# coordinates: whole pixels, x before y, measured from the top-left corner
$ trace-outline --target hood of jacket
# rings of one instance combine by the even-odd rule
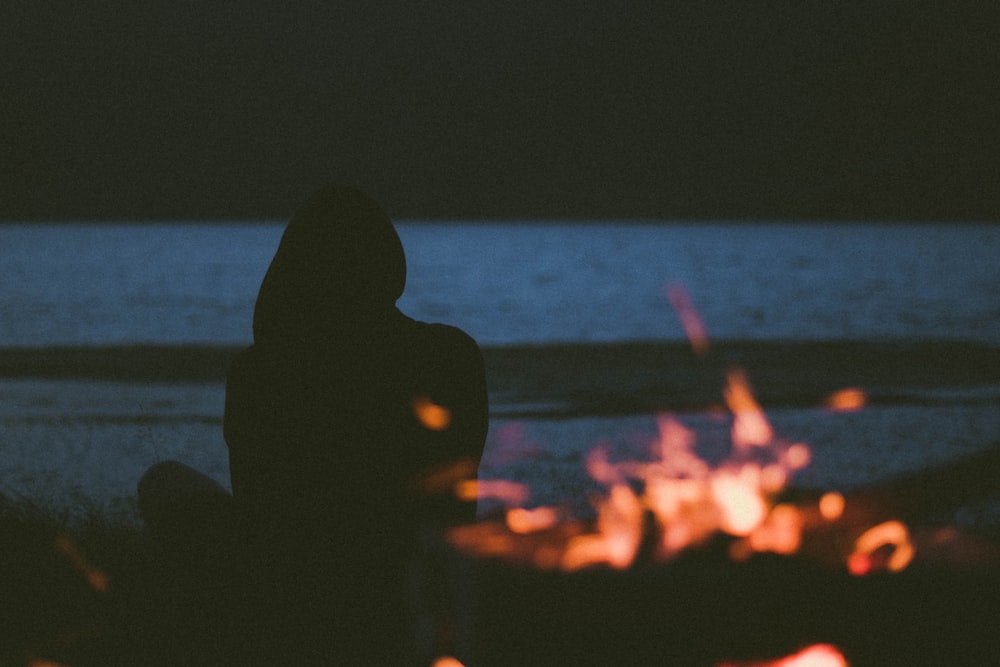
[[[328,186],[315,194],[297,210],[285,229],[274,257],[261,284],[254,311],[253,328],[254,343],[281,343],[331,337],[343,338],[353,332],[362,333],[376,324],[399,316],[395,303],[405,288],[406,264],[401,241],[387,213],[373,200],[364,193],[350,187]]]

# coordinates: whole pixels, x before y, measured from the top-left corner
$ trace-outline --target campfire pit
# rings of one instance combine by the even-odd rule
[[[913,567],[902,573],[856,577],[797,559],[777,556],[759,556],[740,564],[703,551],[689,555],[665,566],[625,570],[593,569],[571,573],[542,570],[460,552],[455,555],[456,570],[471,586],[466,619],[460,623],[459,650],[467,659],[468,667],[500,665],[717,665],[785,656],[818,642],[837,645],[851,665],[984,665],[999,655],[997,592],[1000,581],[995,570],[951,567]]]
[[[521,665],[658,665],[816,667],[843,665],[981,665],[995,663],[1000,647],[1000,544],[953,527],[926,521],[935,510],[954,509],[974,500],[996,497],[1000,445],[960,460],[851,491],[801,489],[789,484],[795,473],[809,464],[810,451],[806,444],[784,441],[774,433],[742,370],[731,368],[723,393],[731,420],[731,455],[713,466],[694,454],[695,434],[669,415],[659,416],[660,435],[648,460],[616,460],[605,447],[595,447],[586,460],[587,473],[607,491],[594,500],[595,517],[577,518],[558,506],[531,506],[529,489],[513,480],[491,479],[457,484],[456,492],[467,499],[494,500],[493,514],[477,523],[454,527],[440,537],[438,547],[459,592],[454,612],[455,648],[469,667]],[[709,354],[708,335],[682,289],[668,290],[697,356]],[[866,404],[865,392],[851,386],[829,396],[829,409],[858,410]]]
[[[528,490],[511,481],[486,480],[475,491],[500,496],[517,505],[476,523],[454,527],[441,536],[439,546],[460,596],[454,615],[457,651],[470,667],[500,665],[786,665],[987,665],[1000,651],[1000,544],[954,527],[923,522],[931,513],[995,496],[1000,444],[978,454],[845,493],[774,487],[765,492],[736,494],[737,506],[754,506],[754,520],[742,526],[718,506],[711,481],[717,469],[702,469],[702,496],[692,495],[693,510],[671,514],[666,519],[694,525],[682,547],[670,550],[656,498],[625,484],[624,472],[642,477],[650,472],[649,464],[610,461],[603,452],[589,458],[590,471],[611,487],[593,519],[566,518],[556,507],[527,507]],[[833,653],[802,653],[800,662],[778,660],[814,645],[837,647]],[[780,444],[778,460],[796,449]],[[673,449],[668,454],[683,461],[684,450]],[[805,463],[794,454],[791,469]],[[845,662],[823,662],[838,654]],[[668,427],[670,438],[684,435]],[[757,483],[768,476],[749,475]],[[692,481],[681,477],[682,489]]]
[[[867,570],[853,569],[844,552],[854,550],[865,524],[884,514],[919,516],[928,500],[921,494],[969,480],[955,500],[993,492],[976,481],[1000,461],[1000,447],[963,461],[850,494],[838,518],[804,534],[803,544],[795,554],[755,553],[738,560],[732,556],[739,539],[721,532],[666,562],[657,562],[646,545],[626,568],[600,563],[566,571],[552,554],[564,553],[572,540],[597,530],[591,522],[560,522],[540,530],[515,532],[505,520],[484,521],[451,529],[440,543],[461,594],[456,616],[456,650],[466,658],[467,667],[502,665],[824,665],[837,663],[777,661],[816,644],[835,646],[849,665],[989,665],[1000,652],[1000,549],[995,543],[948,526],[915,526],[907,531],[914,549],[912,561],[896,573],[887,565],[894,552],[889,545],[873,548]],[[802,494],[800,506],[819,504],[814,494]]]

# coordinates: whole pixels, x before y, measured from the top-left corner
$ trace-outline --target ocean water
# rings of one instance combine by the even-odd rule
[[[1000,270],[1000,226],[951,224],[639,224],[621,221],[601,224],[399,223],[408,262],[408,285],[399,307],[418,320],[449,322],[465,329],[483,345],[543,342],[683,338],[683,331],[664,294],[667,284],[685,287],[713,337],[739,339],[965,339],[1000,344]],[[249,342],[255,294],[280,237],[280,224],[78,224],[0,225],[0,346],[135,344],[240,344]]]
[[[964,224],[655,224],[620,221],[604,223],[519,223],[404,222],[397,224],[408,257],[408,285],[399,307],[418,320],[447,322],[464,328],[484,346],[562,341],[681,340],[684,332],[664,293],[668,285],[684,286],[713,338],[799,340],[965,340],[1000,345],[1000,226]],[[0,347],[249,343],[256,290],[280,238],[280,223],[0,224]],[[0,493],[43,503],[134,515],[134,487],[143,470],[158,459],[178,458],[228,485],[228,460],[220,428],[225,389],[219,384],[150,384],[0,377]],[[772,416],[778,434],[814,447],[814,464],[806,473],[806,483],[822,486],[866,483],[896,472],[931,465],[1000,442],[1000,408],[979,394],[971,400],[944,400],[928,406],[882,405],[841,417],[816,409],[782,410]],[[583,453],[598,442],[655,436],[654,415],[519,421],[493,419],[482,473],[527,482],[544,502],[581,494],[587,483],[582,467]],[[711,435],[720,428],[708,415],[691,415],[692,427]]]

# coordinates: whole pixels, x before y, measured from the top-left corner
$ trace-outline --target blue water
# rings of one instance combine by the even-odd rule
[[[408,285],[399,307],[417,319],[457,324],[485,345],[532,342],[683,338],[683,331],[663,292],[668,283],[685,286],[713,338],[830,339],[960,339],[1000,343],[1000,226],[964,224],[723,223],[707,224],[643,224],[622,222],[521,224],[441,222],[397,224],[408,256]],[[0,224],[0,346],[164,343],[241,344],[249,342],[255,294],[282,232],[281,223]]]

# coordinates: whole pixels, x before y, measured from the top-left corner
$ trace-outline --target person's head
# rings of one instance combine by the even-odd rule
[[[406,266],[402,244],[386,212],[372,199],[357,189],[330,185],[315,193],[295,213],[285,230],[274,258],[261,285],[254,314],[254,341],[299,339],[336,334],[343,334],[344,330],[392,311],[405,286]]]

